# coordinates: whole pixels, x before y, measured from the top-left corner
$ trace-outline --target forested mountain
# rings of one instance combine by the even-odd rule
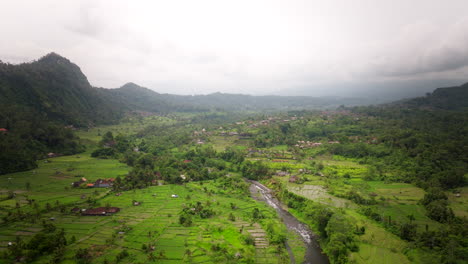
[[[187,96],[166,94],[161,94],[133,83],[128,83],[116,89],[93,88],[78,66],[67,59],[55,53],[51,53],[34,62],[15,65],[0,62],[0,102],[5,109],[17,106],[28,108],[29,112],[42,115],[47,119],[67,125],[73,125],[81,127],[115,122],[127,112],[134,111],[144,111],[164,114],[170,112],[222,110],[282,110],[336,107],[342,104],[351,105],[363,104],[360,99],[331,97],[321,98],[302,96],[255,96],[236,94],[227,94],[217,93],[206,95]]]
[[[36,61],[17,65],[0,63],[0,102],[4,109],[19,106],[42,116],[47,119],[67,125],[85,126],[115,122],[121,118],[126,112],[135,111],[143,111],[163,114],[176,111],[243,110],[284,110],[332,108],[342,105],[361,105],[365,103],[362,99],[356,98],[293,96],[254,96],[239,94],[230,94],[216,93],[205,95],[183,95],[161,94],[133,83],[128,83],[116,89],[93,88],[78,66],[57,54],[51,53]],[[458,87],[440,88],[424,97],[400,101],[396,104],[407,107],[419,107],[435,109],[458,110],[468,107],[468,83]]]
[[[429,93],[424,97],[415,98],[403,101],[402,100],[402,104],[408,106],[413,107],[417,107],[429,109],[458,110],[456,111],[464,110],[468,110],[468,82],[460,86],[444,88],[440,88],[436,89],[433,93]]]
[[[143,111],[164,114],[171,112],[202,111],[208,111],[208,107],[200,107],[194,106],[188,102],[183,100],[167,100],[166,96],[164,96],[154,91],[131,82],[115,89],[98,89],[98,90],[102,97],[109,101],[112,105],[118,105],[125,111]]]
[[[233,111],[253,111],[315,109],[333,108],[343,104],[350,105],[361,105],[360,99],[340,98],[321,98],[302,96],[257,96],[217,93],[206,95],[185,96],[158,93],[132,83],[128,83],[116,89],[93,88],[78,66],[57,54],[51,53],[34,62],[15,65],[0,62],[0,103],[2,107],[0,114],[0,128],[9,131],[0,133],[0,147],[7,150],[0,155],[1,168],[0,174],[33,167],[36,159],[42,157],[48,152],[75,153],[82,150],[79,146],[77,139],[65,126],[85,127],[118,122],[126,113],[138,111],[165,114],[172,112],[193,112],[218,110]],[[466,110],[468,106],[468,84],[457,87],[440,88],[424,97],[400,101],[385,107],[378,106],[364,109],[367,113],[396,118],[403,114],[399,109],[438,110]],[[412,117],[419,122],[410,122],[410,124],[418,124],[436,118],[448,118],[437,114],[413,112]],[[456,118],[464,118],[459,116],[447,115]],[[404,115],[406,120],[409,115]]]
[[[71,124],[79,126],[85,126],[89,124],[102,123],[107,123],[120,117],[123,112],[121,107],[110,103],[110,101],[103,97],[99,91],[91,86],[86,77],[81,71],[79,67],[68,60],[54,53],[50,53],[37,61],[15,65],[0,63],[0,102],[3,107],[10,107],[17,106],[26,107],[38,114],[44,114],[49,120],[53,120],[64,124]]]

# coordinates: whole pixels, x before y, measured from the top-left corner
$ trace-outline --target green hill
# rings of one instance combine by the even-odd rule
[[[64,126],[87,127],[105,124],[116,123],[129,112],[148,112],[162,114],[174,112],[225,111],[286,111],[291,110],[335,108],[341,105],[361,105],[365,102],[358,98],[349,98],[329,97],[323,98],[303,96],[258,96],[216,93],[205,95],[181,95],[161,94],[133,83],[128,83],[117,89],[94,88],[77,65],[55,53],[51,53],[36,61],[16,65],[0,62],[0,104],[3,108],[0,112],[0,128],[7,129],[7,133],[0,133],[0,149],[5,150],[0,155],[0,174],[35,167],[35,160],[42,157],[49,152],[57,152],[63,154],[75,153],[83,150],[73,132]],[[440,88],[424,97],[400,101],[389,106],[437,110],[463,110],[468,108],[468,83],[458,87]],[[379,106],[372,111],[380,111],[383,109]]]
[[[15,65],[0,63],[0,103],[5,106],[20,106],[29,108],[30,111],[45,115],[47,119],[57,121],[64,124],[71,124],[79,126],[84,126],[97,123],[107,123],[122,116],[123,111],[118,105],[114,105],[100,95],[99,91],[91,86],[86,77],[81,71],[79,67],[68,60],[54,53],[50,53],[37,61]]]
[[[428,93],[425,97],[421,97],[409,99],[401,102],[402,104],[407,106],[419,108],[431,109],[436,110],[436,109],[443,110],[456,110],[454,111],[467,110],[468,108],[468,83],[462,85],[454,87],[440,88],[435,89],[432,93]]]

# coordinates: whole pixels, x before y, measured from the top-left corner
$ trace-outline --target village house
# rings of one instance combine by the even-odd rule
[[[120,208],[116,207],[99,207],[97,208],[93,208],[89,209],[81,210],[81,215],[86,216],[109,216],[114,214],[120,211]]]
[[[324,177],[325,176],[322,172],[318,172],[314,174],[317,176]]]
[[[98,188],[107,188],[112,186],[115,179],[114,178],[110,178],[108,179],[99,179],[95,182],[93,187]]]
[[[291,183],[295,183],[299,180],[298,176],[294,175],[291,175],[289,179],[290,184]]]
[[[49,158],[57,157],[59,155],[55,153],[50,152],[52,153],[48,153],[47,156]]]
[[[277,177],[278,176],[282,176],[281,177],[289,175],[290,173],[286,171],[280,171],[276,172]]]
[[[238,135],[242,138],[240,139],[247,139],[252,137],[252,134],[250,133],[241,133]]]
[[[274,159],[272,160],[271,161],[271,162],[280,163],[288,163],[289,161],[288,160]]]
[[[293,145],[296,147],[304,148],[317,147],[322,145],[322,143],[318,142],[302,141],[297,141],[297,144]]]
[[[109,141],[105,143],[104,144],[103,146],[107,148],[110,148],[116,145],[116,141],[110,140],[112,141]]]
[[[72,183],[72,187],[80,187],[83,183],[87,182],[87,179],[83,177],[80,179],[81,180]]]

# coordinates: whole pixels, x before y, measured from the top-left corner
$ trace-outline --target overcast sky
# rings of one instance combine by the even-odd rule
[[[357,85],[367,83],[393,84],[403,81],[468,80],[468,0],[291,0],[277,1],[273,0],[153,1],[62,1],[9,1],[3,0],[0,6],[0,60],[11,63],[28,62],[54,51],[79,65],[93,86],[115,88],[131,81],[163,93],[196,94],[219,92],[262,94],[287,93],[294,90],[320,95],[334,94],[333,89],[321,89],[320,87],[339,87],[343,84]]]

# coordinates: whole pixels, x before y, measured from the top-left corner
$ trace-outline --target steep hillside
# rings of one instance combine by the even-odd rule
[[[37,113],[46,115],[48,119],[60,122],[66,124],[71,124],[81,126],[98,123],[107,123],[120,117],[123,111],[118,105],[114,105],[100,95],[97,89],[93,88],[89,83],[86,77],[81,71],[79,67],[68,60],[54,53],[50,53],[37,61],[16,65],[0,63],[0,103],[5,106],[24,106]]]
[[[434,109],[450,110],[454,110],[459,111],[468,109],[468,83],[462,85],[454,87],[440,88],[436,89],[431,93],[426,95],[426,97],[420,97],[402,101],[403,104],[409,106],[414,107]]]
[[[215,93],[207,95],[185,96],[181,95],[161,94],[129,82],[118,89],[106,89],[92,87],[78,66],[67,59],[55,53],[50,53],[37,61],[15,65],[0,62],[0,103],[6,108],[20,107],[58,123],[83,127],[85,126],[117,122],[126,112],[135,111],[140,111],[162,113],[196,111],[223,110],[233,111],[250,110],[287,110],[331,108],[341,105],[358,105],[363,103],[359,98],[345,98],[329,97],[325,98],[302,96],[252,96],[248,95]]]

